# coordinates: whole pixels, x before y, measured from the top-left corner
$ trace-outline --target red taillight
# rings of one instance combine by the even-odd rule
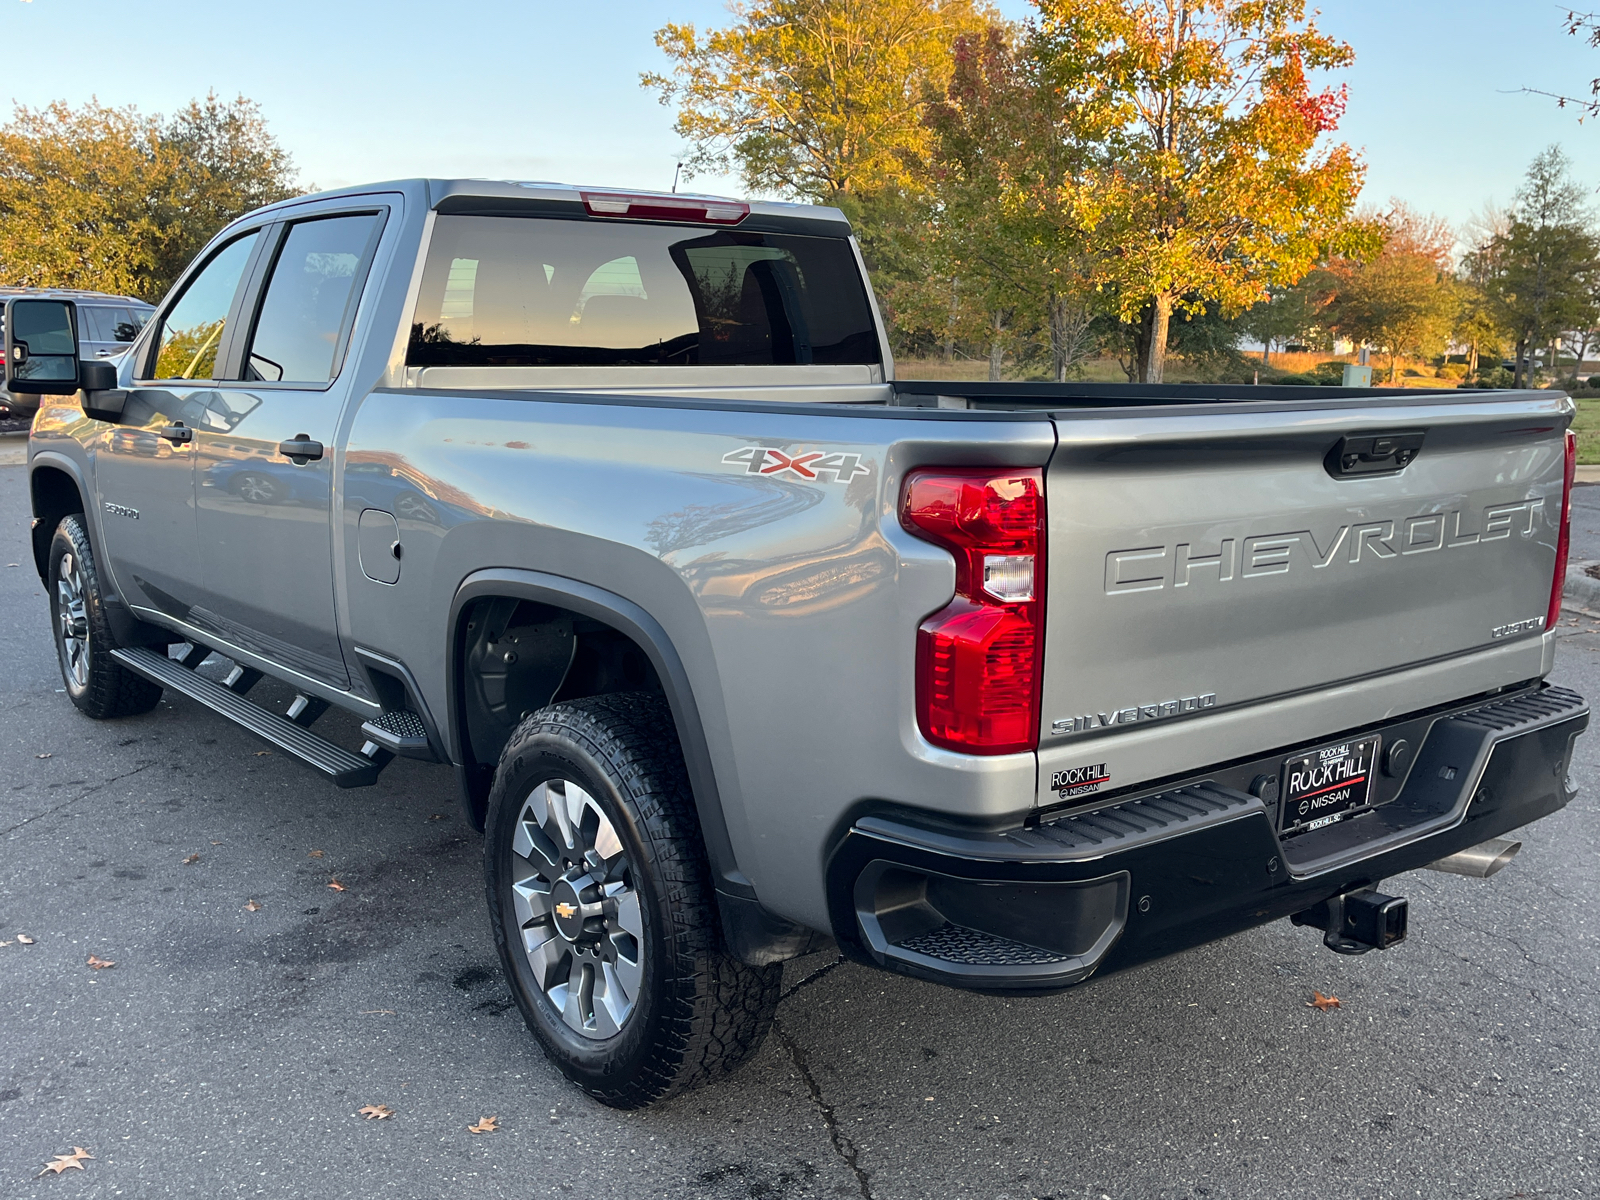
[[[1564,479],[1554,576],[1545,625],[1547,631],[1555,628],[1559,617],[1570,550],[1571,496],[1575,478],[1576,458],[1576,434],[1570,430],[1566,433],[1565,446]]]
[[[593,216],[620,217],[650,220],[661,220],[733,225],[742,221],[749,213],[749,206],[746,202],[711,197],[614,193],[585,191],[580,193],[587,212]]]
[[[1044,598],[1044,505],[1041,470],[931,469],[911,472],[904,486],[900,517],[906,529],[952,552],[956,565],[956,597],[947,607],[924,620],[918,630],[916,699],[920,729],[930,742],[962,752],[991,755],[1036,749],[1038,743]]]

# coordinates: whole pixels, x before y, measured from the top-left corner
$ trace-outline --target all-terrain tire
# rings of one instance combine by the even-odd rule
[[[107,618],[96,561],[81,514],[72,514],[61,519],[50,543],[48,559],[48,583],[54,639],[67,694],[78,710],[95,719],[107,719],[141,714],[152,710],[162,698],[163,689],[114,662],[109,653],[118,646]]]
[[[501,755],[489,801],[486,832],[486,882],[493,932],[510,988],[528,1025],[553,1063],[589,1095],[611,1107],[639,1108],[732,1072],[758,1049],[770,1028],[779,995],[782,966],[752,967],[733,958],[722,945],[711,876],[671,712],[659,694],[612,694],[552,705],[530,715],[517,727]],[[514,898],[514,840],[534,789],[574,784],[596,802],[613,827],[627,862],[629,886],[638,896],[643,928],[642,983],[631,1011],[613,1036],[598,1038],[574,1029],[536,980]]]

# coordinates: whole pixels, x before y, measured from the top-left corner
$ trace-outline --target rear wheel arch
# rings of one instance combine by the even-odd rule
[[[572,651],[574,661],[581,657],[581,633],[586,629],[600,642],[605,628],[639,652],[648,668],[648,679],[637,678],[623,657],[619,665],[605,666],[583,687],[567,688],[566,671],[547,695],[529,701],[539,708],[553,700],[640,690],[661,690],[671,711],[693,792],[703,840],[718,891],[754,899],[753,888],[737,868],[699,708],[680,656],[662,625],[640,606],[614,593],[571,579],[526,569],[489,569],[470,575],[457,591],[450,610],[447,673],[449,684],[448,736],[451,756],[456,763],[469,816],[481,830],[494,767],[505,742],[473,719],[470,694],[473,639],[483,633],[482,628],[468,629],[476,617],[502,601],[497,616],[506,616],[520,604],[543,607],[522,609],[522,615],[540,617],[548,637],[555,638],[563,622],[572,623],[580,635],[580,649]],[[559,648],[546,641],[535,652],[547,664],[559,659]],[[523,653],[521,643],[509,652]],[[473,741],[475,723],[480,744]],[[511,714],[514,727],[520,713]]]

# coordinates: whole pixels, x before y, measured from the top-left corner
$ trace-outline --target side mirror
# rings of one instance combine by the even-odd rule
[[[15,395],[74,394],[79,390],[81,373],[75,304],[71,301],[39,298],[16,298],[6,302],[4,312],[5,387]]]

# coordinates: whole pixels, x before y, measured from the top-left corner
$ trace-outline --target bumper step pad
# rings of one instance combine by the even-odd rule
[[[123,666],[156,684],[179,692],[231,720],[276,747],[320,771],[342,789],[374,785],[382,765],[374,759],[343,748],[319,736],[289,718],[266,710],[228,687],[197,673],[194,669],[155,650],[139,647],[113,650],[111,656]]]

